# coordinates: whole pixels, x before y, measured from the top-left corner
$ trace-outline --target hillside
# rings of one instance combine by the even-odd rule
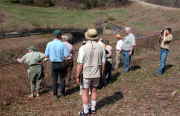
[[[180,14],[178,9],[173,11],[171,10],[160,8],[156,8],[149,6],[142,6],[144,5],[137,3],[139,2],[133,2],[127,6],[126,7],[116,8],[99,9],[85,10],[71,10],[60,8],[56,8],[52,7],[50,8],[36,7],[26,6],[15,4],[4,2],[7,0],[1,0],[0,3],[0,13],[5,15],[4,16],[4,23],[1,24],[1,31],[17,31],[30,30],[36,28],[57,28],[55,27],[64,28],[82,28],[93,27],[97,21],[108,21],[114,24],[122,26],[126,25],[134,28],[134,30],[140,33],[154,32],[166,26],[171,26],[175,28],[179,27],[180,23],[179,18],[180,18]]]

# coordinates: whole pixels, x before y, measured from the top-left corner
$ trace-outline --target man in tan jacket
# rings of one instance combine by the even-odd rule
[[[171,42],[173,38],[172,33],[172,29],[171,28],[167,28],[165,29],[161,32],[160,39],[160,66],[158,70],[157,69],[156,74],[160,74],[161,75],[164,73],[166,65],[167,58],[169,51],[169,47]]]
[[[21,58],[17,58],[17,61],[20,63],[24,63],[28,65],[28,70],[27,68],[28,75],[28,79],[30,83],[31,90],[31,94],[28,96],[32,98],[36,96],[37,97],[39,97],[40,86],[42,78],[42,72],[43,74],[42,67],[43,69],[42,65],[42,61],[43,61],[45,57],[44,53],[39,52],[36,50],[38,49],[33,46],[30,47],[26,49],[29,51],[22,57]]]

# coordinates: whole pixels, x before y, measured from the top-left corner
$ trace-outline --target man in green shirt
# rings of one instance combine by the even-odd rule
[[[42,53],[37,51],[37,49],[33,46],[30,47],[26,49],[29,51],[22,57],[21,58],[17,58],[17,61],[20,63],[24,63],[28,65],[27,74],[28,72],[28,79],[30,83],[31,90],[31,94],[28,96],[31,97],[31,98],[37,96],[38,98],[39,94],[40,86],[42,78],[42,62],[45,57],[46,56]]]

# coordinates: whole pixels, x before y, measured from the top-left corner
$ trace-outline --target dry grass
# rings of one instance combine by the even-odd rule
[[[152,72],[153,72],[157,69],[159,61],[159,50],[146,49],[138,48],[140,52],[134,57],[134,62],[137,68],[136,70],[130,72],[125,74],[121,74],[122,70],[121,68],[113,72],[113,78],[109,84],[104,88],[98,91],[98,105],[97,116],[111,116],[109,115],[118,116],[122,115],[125,116],[170,116],[168,115],[177,116],[180,114],[178,109],[180,104],[180,95],[179,90],[180,86],[180,79],[178,78],[180,75],[179,71],[180,69],[180,63],[177,59],[180,54],[179,53],[180,48],[178,47],[180,43],[179,39],[178,39],[172,43],[172,52],[168,60],[169,67],[164,76],[158,77],[153,76]],[[21,116],[58,116],[56,115],[65,116],[77,116],[79,111],[81,110],[81,101],[77,87],[71,89],[71,91],[69,95],[65,97],[61,97],[59,101],[53,99],[51,93],[47,91],[39,98],[31,100],[27,99],[26,96],[28,88],[25,77],[24,78],[25,73],[24,66],[15,64],[1,69],[0,74],[6,75],[6,77],[1,77],[1,91],[6,97],[2,100],[6,101],[1,104],[0,108],[1,112],[0,114],[4,116],[10,116],[14,115]],[[51,81],[50,74],[46,74],[46,83],[51,86],[50,79]],[[14,88],[9,88],[9,86],[17,86]],[[9,69],[10,73],[7,73]],[[8,79],[11,78],[11,80]],[[7,92],[4,91],[7,90]]]

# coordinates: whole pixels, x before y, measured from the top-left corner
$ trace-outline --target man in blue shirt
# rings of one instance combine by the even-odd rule
[[[65,64],[64,62],[67,56],[68,58],[69,54],[69,51],[67,47],[65,46],[61,40],[62,40],[62,32],[59,30],[55,30],[53,33],[54,36],[56,36],[56,38],[47,44],[45,52],[45,56],[49,58],[49,59],[52,64],[52,69],[53,85],[53,95],[57,97],[57,98],[59,97],[58,92],[58,87],[60,84],[60,87],[61,95],[65,95],[65,86],[63,74],[65,68]],[[58,77],[60,79],[60,83],[58,86]]]

